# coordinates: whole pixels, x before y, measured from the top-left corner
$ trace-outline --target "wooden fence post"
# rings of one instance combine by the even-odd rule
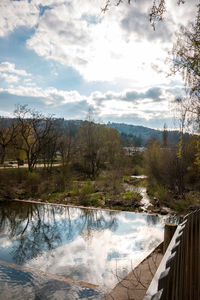
[[[169,224],[165,224],[164,233],[164,240],[163,249],[163,253],[165,253],[172,238],[176,230],[177,226],[177,224],[167,223]]]

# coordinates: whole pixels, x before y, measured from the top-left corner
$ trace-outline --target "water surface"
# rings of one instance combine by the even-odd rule
[[[43,271],[52,274],[56,274],[79,281],[83,281],[98,285],[107,289],[111,289],[118,281],[116,273],[121,279],[163,240],[163,222],[161,217],[145,214],[141,214],[130,212],[121,212],[101,210],[94,210],[62,206],[21,202],[14,201],[0,204],[0,260],[18,265]]]
[[[55,275],[47,274],[43,274],[36,270],[20,268],[16,265],[14,266],[1,261],[0,262],[0,299],[5,300],[47,300],[76,300],[80,299],[85,300],[92,300],[103,299],[104,293],[91,287],[89,287],[66,281],[61,278],[57,278]]]

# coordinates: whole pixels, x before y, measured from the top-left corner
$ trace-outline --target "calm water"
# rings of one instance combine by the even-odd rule
[[[20,202],[0,203],[0,260],[6,262],[16,264],[28,268],[32,268],[52,274],[56,274],[79,281],[87,282],[101,286],[107,289],[111,289],[117,283],[116,272],[119,277],[123,277],[163,240],[163,222],[161,218],[157,216],[127,212],[118,212],[98,210],[93,210],[51,205],[35,204]],[[6,267],[2,265],[0,269],[0,278],[5,277],[7,281],[11,280],[7,274]],[[66,299],[55,296],[55,299]],[[91,299],[88,297],[80,297],[86,299]]]

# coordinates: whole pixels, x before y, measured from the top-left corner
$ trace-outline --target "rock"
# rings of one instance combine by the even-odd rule
[[[161,214],[161,210],[159,209],[151,209],[152,212],[157,214]]]
[[[169,213],[167,211],[163,210],[161,210],[160,213],[162,215],[167,215]]]
[[[160,207],[160,205],[159,198],[158,200],[155,196],[153,199],[154,206],[159,207]]]

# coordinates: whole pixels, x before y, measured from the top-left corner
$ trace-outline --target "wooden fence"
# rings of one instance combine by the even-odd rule
[[[197,210],[185,216],[183,223],[178,226],[163,258],[144,298],[144,300],[200,300],[200,210]]]

